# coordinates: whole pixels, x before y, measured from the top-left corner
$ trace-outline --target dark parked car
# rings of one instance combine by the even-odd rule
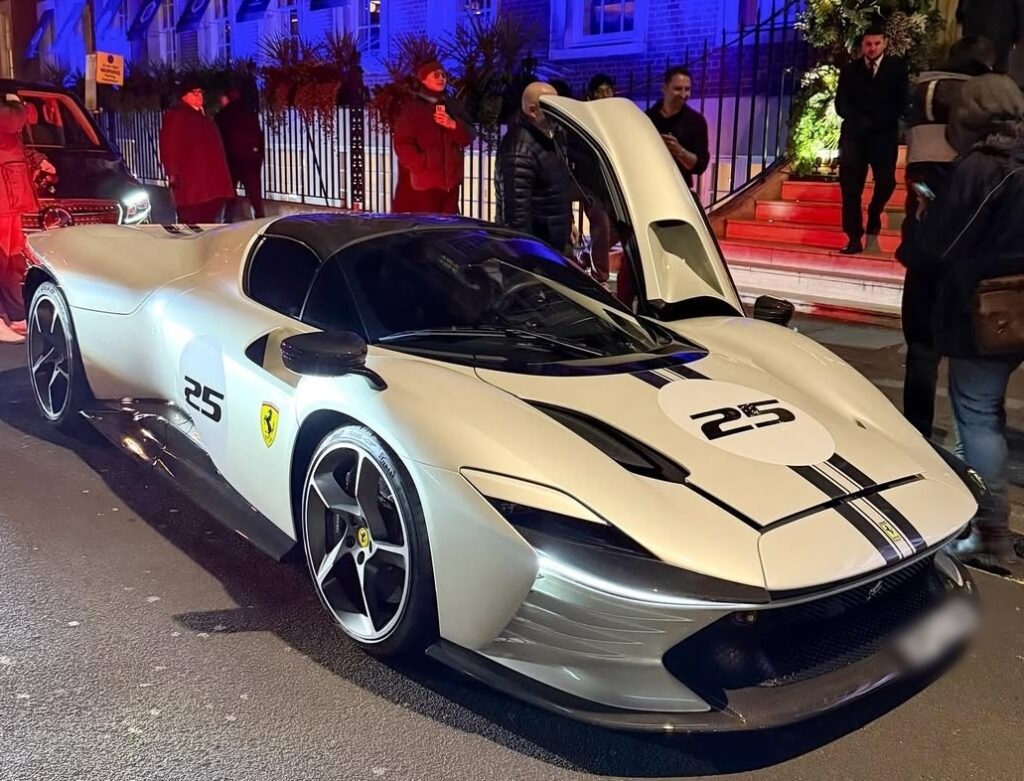
[[[135,224],[147,221],[152,208],[145,189],[129,172],[122,157],[77,97],[55,86],[0,79],[0,96],[16,94],[26,107],[29,121],[25,131],[25,144],[45,155],[56,168],[59,179],[54,192],[40,193],[40,214],[27,216],[24,223],[27,230],[47,229],[74,224],[118,223]]]

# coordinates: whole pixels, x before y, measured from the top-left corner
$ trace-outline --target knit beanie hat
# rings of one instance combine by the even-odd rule
[[[441,64],[435,57],[421,64],[417,69],[416,74],[418,80],[422,81],[428,77],[432,73],[437,70],[445,70]]]

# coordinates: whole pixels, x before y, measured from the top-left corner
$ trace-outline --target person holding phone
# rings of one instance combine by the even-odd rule
[[[945,62],[938,68],[920,74],[912,86],[910,101],[906,116],[907,165],[906,169],[907,193],[901,236],[903,243],[913,242],[921,220],[934,201],[945,192],[958,152],[946,139],[950,115],[968,78],[992,71],[996,58],[995,46],[987,39],[973,36],[964,38],[954,43]],[[902,325],[907,347],[903,393],[903,409],[905,417],[926,439],[932,436],[937,378],[941,357],[933,346],[934,336],[931,313],[937,290],[937,281],[932,273],[908,265],[904,283],[902,305]]]
[[[442,65],[432,58],[417,69],[417,78],[399,112],[393,132],[394,145],[399,164],[399,178],[392,206],[392,212],[408,212],[458,214],[458,200],[464,173],[464,149],[474,140],[475,132],[468,118],[454,100],[446,96],[447,76]]]

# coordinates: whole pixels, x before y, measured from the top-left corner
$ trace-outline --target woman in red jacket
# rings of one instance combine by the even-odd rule
[[[475,132],[459,107],[444,95],[447,80],[443,67],[434,59],[423,64],[417,71],[418,82],[411,90],[398,115],[393,133],[394,145],[399,164],[399,179],[392,206],[392,212],[418,212],[452,214],[458,213],[459,189],[463,179],[463,151],[473,140]]]
[[[22,131],[28,121],[24,105],[15,96],[8,96],[0,106],[0,343],[21,343],[25,341],[25,309],[22,293],[22,285],[27,267],[26,254],[27,250],[22,224],[23,215],[37,212],[39,207],[33,184],[34,173],[37,166],[48,173],[54,172],[52,166],[42,158],[37,159],[27,152],[22,142]]]

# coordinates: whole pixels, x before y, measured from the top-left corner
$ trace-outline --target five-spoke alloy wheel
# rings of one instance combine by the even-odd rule
[[[388,655],[421,650],[436,634],[436,601],[422,511],[408,474],[388,449],[367,428],[348,426],[335,431],[320,444],[310,464],[303,493],[303,539],[307,562],[319,597],[336,622],[347,635],[371,651]]]

